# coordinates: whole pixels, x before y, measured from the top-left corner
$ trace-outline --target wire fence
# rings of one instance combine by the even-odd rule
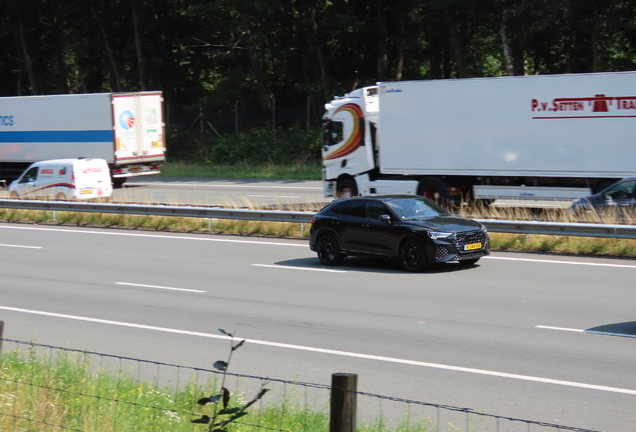
[[[323,432],[330,430],[329,403],[336,389],[329,385],[222,372],[218,370],[191,367],[9,339],[0,336],[0,431],[75,431],[79,432],[106,431],[206,431],[208,426],[190,422],[210,413],[210,407],[198,405],[201,398],[222,393],[224,387],[231,396],[229,406],[243,405],[265,386],[270,389],[269,393],[248,409],[248,414],[229,427],[228,431],[253,432]],[[591,430],[478,412],[471,409],[355,391],[357,410],[357,430],[361,432],[516,432],[563,431],[591,432]]]

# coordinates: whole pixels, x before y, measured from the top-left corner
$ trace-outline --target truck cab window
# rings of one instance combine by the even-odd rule
[[[342,122],[336,121],[330,121],[323,126],[323,145],[329,146],[337,144],[342,142],[344,133],[343,132],[344,127]]]

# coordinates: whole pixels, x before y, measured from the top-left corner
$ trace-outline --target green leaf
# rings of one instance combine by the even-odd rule
[[[221,395],[213,395],[215,396],[211,396],[208,398],[202,398],[197,401],[198,404],[201,405],[205,405],[209,403],[214,403],[218,401],[221,397]]]
[[[218,412],[219,415],[232,414],[234,414],[239,412],[243,409],[241,408],[231,408],[229,409],[224,409]]]
[[[229,422],[227,423],[232,422],[248,414],[248,412],[244,411],[242,411],[232,416],[228,421]]]
[[[242,340],[241,342],[236,345],[237,346],[232,347],[232,351],[236,350],[237,349],[242,346],[245,342],[247,340]]]
[[[221,371],[225,371],[227,369],[228,363],[224,361],[219,360],[214,363],[213,367]]]
[[[201,419],[191,420],[191,423],[202,424],[209,424],[210,422],[210,417],[206,415],[205,415],[200,418]]]
[[[230,392],[228,389],[224,388],[222,389],[223,403],[223,407],[226,408],[227,408],[228,405],[230,400]]]
[[[232,334],[231,334],[227,332],[223,329],[218,328],[220,329],[218,329],[222,334],[232,337]]]

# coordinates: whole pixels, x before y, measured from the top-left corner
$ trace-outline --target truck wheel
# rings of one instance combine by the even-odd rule
[[[121,178],[114,178],[112,179],[112,183],[114,188],[122,188],[124,183],[127,181],[127,178],[125,177]]]
[[[337,185],[337,197],[342,198],[342,197],[347,198],[351,197],[358,196],[358,192],[357,185],[354,179],[348,178],[339,181]]]
[[[420,183],[418,187],[418,195],[422,196],[434,202],[438,203],[443,203],[448,201],[450,197],[448,189],[448,184],[444,181],[440,179],[436,178],[424,178]]]

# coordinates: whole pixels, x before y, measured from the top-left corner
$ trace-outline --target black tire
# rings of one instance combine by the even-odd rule
[[[420,242],[414,239],[406,239],[401,245],[399,251],[399,260],[404,269],[410,272],[421,272],[427,267],[426,253]]]
[[[351,197],[358,196],[358,190],[357,185],[355,180],[351,178],[346,178],[339,181],[337,185],[337,197],[342,198],[342,197],[346,198]]]
[[[321,263],[325,265],[332,266],[339,264],[342,260],[342,256],[338,242],[336,238],[331,234],[327,233],[320,236],[317,242],[317,254],[319,259]]]
[[[450,195],[448,189],[448,184],[444,180],[437,178],[424,178],[420,183],[418,187],[418,195],[422,196],[436,203],[441,204],[450,201]]]
[[[472,258],[474,259],[463,260],[459,261],[459,264],[466,267],[474,265],[478,262],[480,258]]]
[[[122,188],[124,183],[126,183],[126,182],[128,178],[126,177],[120,177],[116,178],[113,178],[112,181],[113,188],[118,189],[118,188]]]

